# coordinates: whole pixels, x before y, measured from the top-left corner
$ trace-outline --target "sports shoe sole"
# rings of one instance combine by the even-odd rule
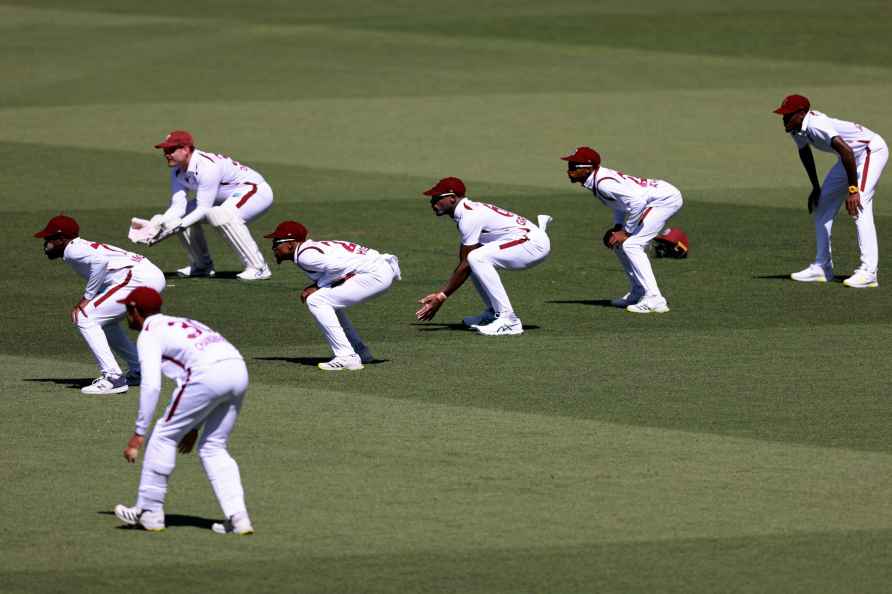
[[[861,288],[875,288],[879,287],[878,282],[874,282],[866,284],[851,284],[843,280],[843,284],[847,286],[847,287],[860,289]]]
[[[85,391],[85,389],[81,389],[81,393],[86,395],[95,396],[111,395],[124,393],[128,391],[130,386],[125,385],[120,387],[109,390],[97,391]]]
[[[655,313],[660,314],[667,313],[671,310],[667,307],[642,310],[634,309],[632,305],[626,308],[626,311],[633,313],[642,314],[648,314]]]

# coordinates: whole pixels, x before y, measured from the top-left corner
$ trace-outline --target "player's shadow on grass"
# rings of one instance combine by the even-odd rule
[[[223,520],[217,519],[211,519],[188,515],[176,514],[165,514],[165,528],[178,527],[193,527],[207,530],[211,530],[212,524],[216,522],[223,522]],[[118,529],[129,530],[138,528],[121,524],[115,527]],[[114,511],[98,511],[98,515],[105,515],[114,516]]]
[[[468,327],[461,323],[442,323],[420,322],[416,322],[411,325],[418,327],[419,331],[427,332],[438,331],[454,331],[471,332],[476,334],[476,330]],[[538,330],[541,326],[523,324],[523,331],[534,330]]]
[[[331,361],[331,357],[291,357],[271,356],[269,357],[254,357],[255,360],[268,361],[280,361],[307,366],[315,367],[320,363]],[[388,362],[390,360],[376,358],[372,361],[362,365],[376,365]]]
[[[30,382],[51,383],[59,385],[63,385],[71,389],[80,389],[91,384],[95,381],[95,378],[24,378],[24,381]]]
[[[164,272],[165,279],[170,280],[190,281],[199,280],[231,279],[236,279],[239,272],[237,271],[217,271],[213,277],[182,277],[175,271],[173,272]]]
[[[789,274],[776,274],[774,275],[753,275],[751,278],[761,280],[780,280],[793,282],[797,282],[792,279]],[[836,275],[828,282],[842,282],[845,277]]]
[[[585,305],[601,307],[616,308],[609,299],[598,299],[594,300],[555,300],[547,301],[544,303],[555,304],[560,304],[564,305],[568,304]]]

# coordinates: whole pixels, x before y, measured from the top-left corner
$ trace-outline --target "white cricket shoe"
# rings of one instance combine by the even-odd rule
[[[239,280],[248,281],[264,280],[271,277],[271,272],[268,266],[265,265],[263,268],[248,267],[242,272],[236,275]]]
[[[878,287],[877,276],[859,268],[848,278],[843,281],[844,285],[854,288],[874,288]]]
[[[627,293],[622,297],[611,300],[611,305],[620,308],[624,308],[637,303],[641,300],[644,295],[643,293],[633,291]]]
[[[816,264],[812,264],[800,271],[791,274],[790,278],[799,282],[826,282],[831,281],[834,279],[832,267],[826,267]]]
[[[125,524],[131,526],[139,525],[144,529],[148,531],[160,531],[165,529],[164,514],[163,510],[157,511],[144,510],[138,507],[127,507],[121,504],[117,504],[114,511],[117,518]]]
[[[493,309],[488,309],[476,316],[471,316],[463,318],[463,325],[470,328],[481,325],[485,325],[490,323],[496,319],[496,315]]]
[[[523,327],[521,321],[516,315],[504,316],[496,316],[489,324],[483,324],[474,326],[478,333],[487,336],[499,336],[518,335],[523,333]]]
[[[360,358],[361,363],[366,364],[371,363],[375,360],[374,356],[370,350],[367,346],[363,345],[361,348],[356,350],[356,351]]]
[[[89,385],[82,388],[81,391],[83,394],[94,395],[109,395],[127,392],[129,388],[126,377],[122,375],[116,376],[106,376],[104,375],[96,379]]]
[[[643,314],[658,313],[665,313],[670,311],[666,299],[662,297],[653,297],[649,298],[643,298],[636,303],[627,306],[626,310],[630,312]]]
[[[176,272],[179,277],[189,278],[190,277],[214,277],[216,273],[212,266],[206,268],[192,267],[191,265],[178,269]]]
[[[327,371],[341,371],[346,370],[351,371],[364,369],[360,355],[354,354],[353,355],[341,356],[337,356],[330,361],[318,364],[318,368]]]
[[[253,527],[247,513],[234,514],[234,515],[228,519],[221,523],[216,522],[212,524],[211,530],[218,534],[252,535],[254,531]]]

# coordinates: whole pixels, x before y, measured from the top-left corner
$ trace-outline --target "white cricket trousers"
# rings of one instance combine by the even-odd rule
[[[368,271],[357,272],[338,285],[318,289],[307,298],[306,304],[335,356],[347,356],[355,354],[365,345],[347,315],[346,308],[368,300],[386,291],[395,280],[399,280],[400,274],[397,257],[389,254],[382,254]]]
[[[514,311],[497,269],[519,270],[533,267],[542,262],[550,254],[550,240],[547,234],[533,225],[530,232],[524,236],[510,240],[501,240],[485,244],[469,253],[467,259],[471,269],[472,280],[486,307],[502,317],[514,315]]]
[[[648,297],[662,297],[649,259],[645,250],[650,241],[654,239],[663,228],[668,220],[683,206],[682,194],[678,194],[666,200],[666,204],[647,208],[640,221],[638,229],[625,240],[615,251],[618,258],[630,282],[630,292]]]
[[[876,135],[867,148],[856,162],[862,211],[855,217],[856,234],[860,252],[860,268],[871,274],[876,274],[878,267],[878,244],[873,212],[873,200],[877,184],[888,159],[888,147],[880,136]],[[816,232],[816,252],[815,263],[824,267],[832,267],[831,234],[834,218],[848,196],[848,178],[842,162],[838,161],[828,172],[824,180],[817,207],[813,213]]]
[[[227,518],[237,513],[246,512],[243,489],[238,465],[228,452],[227,443],[240,411],[248,383],[247,370],[243,359],[225,359],[206,367],[189,369],[184,380],[179,382],[165,411],[155,424],[145,450],[136,507],[153,511],[163,510],[169,479],[176,465],[177,445],[188,432],[203,425],[203,429],[196,446],[197,452],[206,474],[224,514]]]
[[[143,260],[132,267],[116,271],[96,296],[84,308],[84,312],[79,315],[76,325],[94,357],[102,375],[121,375],[122,371],[112,351],[117,352],[126,362],[131,372],[140,372],[140,366],[136,347],[120,324],[126,313],[126,307],[117,301],[130,293],[134,288],[144,286],[162,292],[166,285],[164,273],[148,260]]]
[[[239,185],[236,190],[221,204],[233,207],[240,216],[243,222],[248,223],[258,218],[266,212],[271,206],[273,202],[273,192],[271,186],[266,183],[254,184],[256,183],[244,183]]]

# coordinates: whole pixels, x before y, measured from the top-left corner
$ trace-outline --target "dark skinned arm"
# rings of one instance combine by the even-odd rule
[[[831,147],[839,154],[840,160],[846,172],[849,187],[855,189],[855,193],[849,193],[846,203],[846,207],[850,216],[856,216],[861,209],[860,198],[860,192],[857,190],[858,186],[858,181],[857,168],[853,152],[849,146],[837,135],[831,141]]]
[[[817,174],[814,157],[810,147],[807,145],[799,150],[799,157],[812,185],[812,190],[808,197],[807,206],[808,212],[811,214],[818,203],[821,189]]]
[[[448,297],[460,288],[467,279],[471,271],[470,266],[467,260],[468,254],[475,249],[479,248],[481,244],[468,246],[462,245],[459,252],[459,263],[448,280],[445,286],[438,292],[430,294],[422,298],[419,302],[423,306],[416,313],[416,319],[421,320],[428,321],[433,319],[439,309]]]

